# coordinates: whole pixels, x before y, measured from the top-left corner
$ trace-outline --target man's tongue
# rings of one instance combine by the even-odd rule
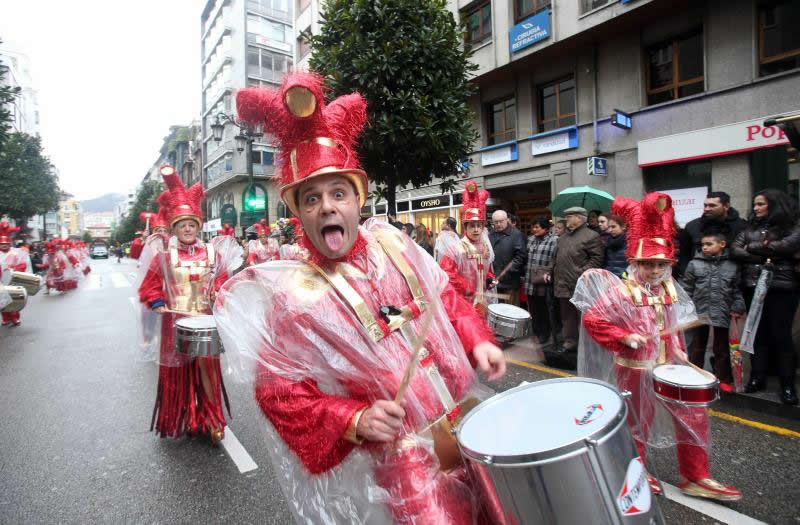
[[[328,227],[323,230],[323,234],[325,243],[327,247],[330,252],[338,252],[342,248],[344,241],[343,237],[343,233],[341,229],[333,227]]]

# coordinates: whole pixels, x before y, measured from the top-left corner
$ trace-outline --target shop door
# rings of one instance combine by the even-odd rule
[[[788,154],[784,145],[779,147],[767,148],[755,150],[751,152],[751,180],[753,193],[769,188],[774,188],[791,193],[789,186]],[[794,195],[797,196],[796,189]]]

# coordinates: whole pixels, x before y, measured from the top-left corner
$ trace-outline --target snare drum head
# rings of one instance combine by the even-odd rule
[[[529,318],[530,314],[525,310],[519,307],[513,305],[502,303],[489,304],[488,307],[489,311],[494,313],[497,315],[509,318],[523,320]]]
[[[659,365],[653,369],[653,375],[660,380],[672,384],[688,386],[700,386],[709,385],[715,382],[715,379],[688,365],[671,364]]]
[[[200,329],[216,329],[216,321],[212,315],[201,315],[197,316],[191,316],[178,319],[175,323],[182,328],[195,330]]]
[[[540,453],[555,450],[582,440],[603,428],[616,417],[622,409],[622,399],[616,391],[604,384],[579,380],[554,380],[521,386],[489,399],[474,409],[458,429],[458,439],[462,446],[476,453],[492,456],[517,456]]]

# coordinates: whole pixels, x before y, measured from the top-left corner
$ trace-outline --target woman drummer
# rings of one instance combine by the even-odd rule
[[[474,181],[469,181],[465,187],[462,200],[462,215],[464,227],[464,236],[460,241],[456,240],[441,245],[439,264],[448,275],[450,282],[457,291],[473,304],[482,317],[486,318],[488,305],[497,301],[487,296],[487,281],[491,283],[495,276],[492,270],[494,254],[485,229],[486,215],[486,201],[490,194],[485,190],[478,190],[477,185]]]
[[[179,437],[185,432],[192,434],[207,433],[215,443],[223,439],[226,422],[222,407],[222,399],[228,404],[221,373],[219,356],[195,357],[174,352],[175,321],[187,316],[209,314],[215,292],[228,277],[226,269],[231,267],[229,254],[218,253],[212,246],[198,239],[198,232],[202,224],[202,208],[203,190],[199,183],[186,190],[172,166],[164,165],[160,171],[168,189],[159,196],[158,202],[166,216],[173,233],[165,249],[153,255],[139,289],[139,299],[153,311],[162,315],[158,389],[151,427],[162,437]]]
[[[697,320],[694,306],[686,293],[671,277],[671,266],[675,261],[674,240],[675,236],[674,213],[670,197],[660,193],[650,193],[640,203],[623,197],[617,197],[612,206],[612,214],[624,217],[628,225],[627,257],[630,264],[626,279],[622,280],[605,270],[595,269],[586,271],[579,280],[572,301],[583,314],[582,326],[585,332],[580,338],[577,373],[617,384],[620,390],[631,392],[635,415],[631,414],[628,421],[641,457],[645,458],[645,444],[660,447],[676,444],[682,491],[689,495],[733,502],[741,498],[741,493],[734,487],[722,484],[710,478],[709,455],[709,422],[704,406],[690,406],[677,402],[663,402],[656,398],[653,386],[653,367],[667,363],[689,366],[680,332],[674,328]],[[650,476],[651,487],[655,493],[660,493],[660,485]]]

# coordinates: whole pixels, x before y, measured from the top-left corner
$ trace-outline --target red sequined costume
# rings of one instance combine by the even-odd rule
[[[253,240],[248,243],[248,265],[253,265],[280,259],[280,246],[276,239],[269,237],[271,230],[265,220],[253,226],[258,236],[258,240]]]
[[[247,363],[255,362],[256,398],[267,420],[274,468],[298,521],[342,523],[474,523],[479,501],[459,457],[451,432],[440,430],[491,392],[480,384],[470,362],[471,351],[477,344],[494,338],[473,307],[449,284],[447,276],[425,252],[395,228],[376,220],[368,220],[360,229],[356,242],[347,256],[335,261],[325,259],[305,236],[301,242],[309,254],[300,261],[279,261],[246,269],[224,285],[213,308],[231,367],[247,377]],[[254,89],[239,91],[238,112],[241,117],[254,122],[266,119],[267,131],[279,137],[281,154],[294,160],[283,164],[281,197],[290,209],[295,206],[294,192],[303,179],[321,172],[342,174],[352,181],[362,205],[367,195],[367,181],[354,152],[354,142],[365,120],[365,104],[359,95],[347,95],[325,105],[319,76],[297,72],[286,77],[280,92]],[[405,437],[394,443],[360,442],[355,431],[360,413],[377,400],[395,398],[411,355],[410,337],[416,338],[427,314],[433,316],[424,355],[406,393]]]
[[[227,278],[227,272],[212,273],[219,258],[207,245],[198,240],[188,246],[172,236],[165,251],[155,254],[139,287],[139,299],[151,309],[167,307],[172,312],[162,313],[159,367],[159,382],[151,427],[162,437],[179,437],[186,432],[193,434],[202,433],[212,434],[223,429],[226,423],[223,411],[223,397],[227,406],[227,399],[222,378],[219,357],[191,357],[174,351],[174,322],[185,315],[173,312],[185,312],[189,315],[210,314],[209,288],[218,289]],[[171,165],[160,168],[168,189],[158,197],[158,203],[166,213],[172,226],[185,219],[194,219],[201,226],[203,189],[199,183],[186,190]],[[210,385],[203,385],[204,373]],[[158,250],[158,243],[154,242],[153,248]]]
[[[484,229],[478,241],[474,242],[468,238],[466,234],[457,242],[450,242],[445,244],[439,258],[439,264],[448,275],[451,284],[467,301],[474,305],[481,316],[485,317],[488,304],[496,302],[495,298],[486,298],[486,281],[495,277],[492,269],[493,255],[492,249]],[[477,185],[474,181],[469,181],[465,187],[462,202],[462,219],[465,225],[470,222],[482,222],[485,226],[486,216],[485,204],[490,194],[484,190],[478,190]]]
[[[11,237],[13,233],[20,231],[20,227],[12,227],[6,220],[0,221],[0,267],[4,267],[8,271],[14,271],[31,273],[32,271],[29,254],[24,250],[11,247],[12,238]],[[20,312],[2,312],[2,324],[5,325],[11,324],[20,325]]]
[[[583,326],[591,341],[582,337],[579,352],[579,373],[616,383],[620,390],[631,392],[636,414],[631,414],[628,421],[641,456],[645,459],[645,442],[656,447],[676,444],[680,475],[689,482],[710,482],[709,452],[709,423],[705,408],[661,401],[655,395],[652,378],[652,367],[666,363],[686,364],[687,360],[681,334],[677,332],[661,336],[662,331],[697,319],[694,306],[687,294],[672,279],[668,268],[660,282],[648,284],[637,265],[646,261],[674,263],[674,212],[669,195],[651,192],[640,203],[623,197],[617,197],[612,206],[612,213],[624,217],[628,225],[628,259],[634,264],[631,274],[624,281],[604,270],[590,269],[580,278],[572,301],[583,313]],[[650,336],[645,345],[636,343],[635,348],[623,343],[623,338],[631,334]],[[734,498],[737,492],[729,487],[720,486],[720,491]],[[607,354],[610,350],[612,359],[601,365]],[[637,416],[642,431],[635,425]],[[600,344],[601,348],[592,347],[592,343]]]

